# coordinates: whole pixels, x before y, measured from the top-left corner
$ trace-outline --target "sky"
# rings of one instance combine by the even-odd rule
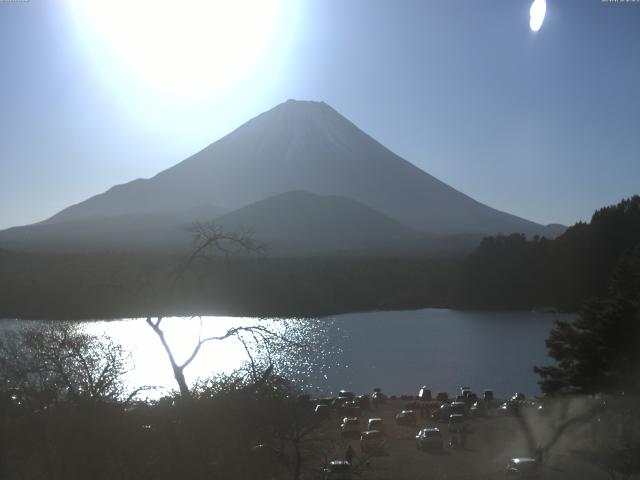
[[[395,153],[480,202],[543,224],[588,221],[594,210],[640,192],[640,1],[547,0],[547,15],[539,32],[529,30],[530,0],[321,0],[238,0],[229,3],[156,1],[0,1],[0,228],[36,222],[117,184],[151,176],[197,152],[256,115],[288,99],[324,101]]]

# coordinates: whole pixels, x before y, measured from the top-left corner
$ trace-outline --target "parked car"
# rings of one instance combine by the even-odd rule
[[[341,436],[346,437],[353,437],[358,438],[360,435],[360,419],[356,417],[345,417],[342,422],[340,428],[341,432]]]
[[[487,412],[485,402],[483,401],[477,400],[479,401],[474,402],[469,411],[470,415],[477,417],[485,416]]]
[[[383,420],[382,418],[374,417],[376,418],[371,418],[368,420],[367,429],[369,430],[373,430],[384,431]]]
[[[498,408],[498,414],[503,415],[510,415],[518,413],[518,407],[516,403],[509,401],[505,402],[503,402]]]
[[[432,393],[430,389],[429,389],[425,386],[424,386],[419,390],[418,397],[419,399],[425,401],[431,401],[432,399]]]
[[[379,430],[370,430],[362,433],[360,443],[361,450],[363,454],[377,453],[383,451],[386,444],[386,440],[387,438],[385,433]]]
[[[452,402],[449,406],[449,414],[457,414],[461,415],[466,416],[467,412],[467,405],[465,402],[461,402],[455,401],[457,402]]]
[[[314,411],[316,416],[320,417],[321,418],[329,418],[330,416],[330,407],[327,405],[321,404],[316,405],[316,406]]]
[[[403,410],[395,416],[396,424],[404,426],[415,426],[417,423],[417,419],[416,414],[414,410]]]
[[[424,451],[429,450],[443,450],[443,440],[442,435],[439,428],[426,428],[419,431],[416,436],[416,444],[417,448]]]
[[[505,473],[510,476],[516,476],[522,478],[533,478],[538,476],[539,472],[539,463],[536,459],[529,457],[517,457],[515,458],[511,458],[506,466]]]
[[[355,393],[351,391],[345,390],[340,390],[337,397],[342,398],[354,399],[355,397]]]
[[[436,421],[440,422],[444,422],[448,421],[450,413],[450,405],[448,404],[443,404],[432,413],[432,418]]]
[[[526,400],[526,398],[525,394],[516,392],[513,395],[510,399],[510,401],[514,402],[517,401],[522,401]]]
[[[486,402],[490,403],[495,401],[494,394],[493,390],[489,389],[485,389],[483,392],[483,400]]]
[[[448,429],[449,433],[460,434],[468,432],[468,428],[465,415],[456,414],[450,414],[449,419]]]
[[[356,478],[352,465],[348,461],[344,460],[334,460],[329,462],[329,463],[324,470],[324,480],[351,480]]]
[[[436,399],[437,401],[445,403],[449,401],[448,394],[447,392],[438,392]]]

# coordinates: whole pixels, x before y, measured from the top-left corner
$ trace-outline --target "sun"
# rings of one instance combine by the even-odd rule
[[[281,0],[128,0],[70,0],[74,15],[84,31],[85,38],[99,62],[115,61],[126,73],[134,76],[150,88],[177,96],[198,97],[214,94],[246,76],[264,54],[274,33],[281,8]]]
[[[534,0],[530,8],[530,29],[535,32],[539,31],[543,23],[546,12],[546,0]]]

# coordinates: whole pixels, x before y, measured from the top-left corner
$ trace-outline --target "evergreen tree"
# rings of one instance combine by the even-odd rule
[[[540,384],[543,392],[550,394],[565,393],[580,393],[584,394],[625,392],[630,393],[640,393],[640,243],[634,250],[623,255],[614,272],[611,284],[606,296],[593,299],[585,303],[578,318],[573,321],[557,321],[546,343],[550,354],[557,362],[556,366],[537,367],[533,368],[541,377]]]

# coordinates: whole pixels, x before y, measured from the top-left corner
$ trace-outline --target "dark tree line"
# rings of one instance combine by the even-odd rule
[[[449,289],[461,260],[435,259],[420,257],[375,258],[323,257],[301,258],[211,258],[194,264],[177,285],[173,285],[171,274],[184,259],[178,255],[107,253],[81,254],[0,252],[0,318],[67,319],[145,317],[151,312],[163,315],[200,315],[279,316],[312,317],[354,311],[399,309],[449,306]]]
[[[536,237],[530,240],[520,234],[485,238],[477,249],[465,261],[454,289],[453,304],[467,308],[529,309],[539,307],[554,307],[562,310],[577,311],[585,299],[604,295],[618,261],[640,243],[640,196],[634,196],[615,205],[603,208],[595,212],[590,223],[578,223],[557,238],[549,239]]]

